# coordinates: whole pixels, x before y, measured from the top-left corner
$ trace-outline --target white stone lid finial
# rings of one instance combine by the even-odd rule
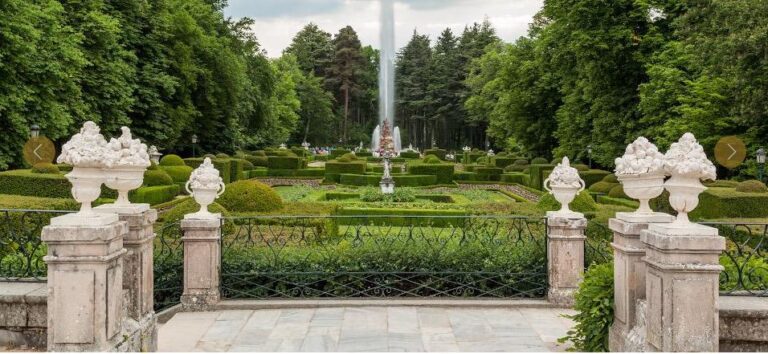
[[[551,186],[562,187],[579,187],[583,186],[583,181],[575,168],[571,167],[568,157],[563,157],[562,162],[555,167],[550,174],[548,179],[551,185]]]
[[[133,139],[130,129],[125,126],[121,128],[122,134],[118,139],[111,138],[108,146],[112,150],[106,162],[107,167],[149,167],[151,164],[146,144],[141,143],[140,139]]]
[[[109,153],[107,147],[107,142],[100,132],[100,128],[93,121],[86,121],[83,125],[79,133],[75,134],[68,142],[63,145],[61,153],[57,159],[57,163],[65,163],[77,167],[98,168],[105,167],[108,159]]]
[[[192,189],[218,189],[223,184],[223,180],[220,176],[219,171],[215,168],[210,159],[211,158],[206,157],[201,165],[193,171],[188,182],[188,186]]]
[[[673,177],[678,176],[682,177],[695,178],[702,180],[716,180],[716,169],[713,163],[707,157],[702,146],[697,141],[692,133],[685,133],[677,142],[672,144],[670,148],[664,157],[664,168],[667,173]]]
[[[616,167],[615,171],[617,175],[634,175],[657,174],[664,173],[664,156],[653,143],[644,137],[638,137],[635,141],[627,146],[623,156],[615,160]]]

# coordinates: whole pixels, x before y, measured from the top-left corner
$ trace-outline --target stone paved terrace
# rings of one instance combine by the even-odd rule
[[[564,336],[573,323],[561,315],[575,313],[567,309],[548,308],[431,306],[364,306],[297,308],[269,308],[253,310],[221,310],[213,312],[178,313],[159,329],[159,350],[163,352],[190,351],[251,351],[255,352],[274,351],[346,352],[355,351],[409,352],[456,351],[468,352],[563,351],[566,347],[557,343],[557,339]]]

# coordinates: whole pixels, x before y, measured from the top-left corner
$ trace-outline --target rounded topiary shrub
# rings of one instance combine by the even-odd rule
[[[596,193],[602,193],[607,194],[618,184],[602,181],[595,183],[589,187],[589,191]]]
[[[143,182],[145,186],[159,186],[170,185],[174,184],[173,180],[168,173],[161,169],[148,169],[144,174],[144,182]]]
[[[424,163],[429,164],[441,164],[442,162],[437,156],[433,155],[427,155],[423,160]]]
[[[188,199],[175,205],[163,215],[163,223],[168,224],[178,222],[183,219],[185,215],[197,212],[200,210],[200,205],[191,198]],[[212,213],[221,213],[224,217],[229,214],[226,208],[215,202],[208,206],[208,211]]]
[[[184,166],[186,165],[184,161],[180,156],[174,154],[170,154],[162,157],[160,161],[160,165],[163,166]]]
[[[513,164],[516,165],[520,166],[524,166],[529,164],[528,160],[524,159],[516,159]]]
[[[483,157],[479,157],[475,162],[476,164],[483,165],[487,165],[489,162],[489,157],[487,156],[481,156]]]
[[[548,162],[545,158],[539,157],[535,158],[531,161],[531,164],[549,164],[549,160]]]
[[[227,159],[225,158],[230,158],[230,155],[229,155],[225,153],[220,153],[216,154],[216,157],[218,158]]]
[[[570,210],[584,213],[595,212],[597,209],[597,204],[587,191],[583,191],[576,196],[576,198],[570,204]],[[555,211],[561,208],[560,204],[552,195],[547,193],[548,194],[543,195],[537,205],[545,211]]]
[[[51,163],[43,162],[41,162],[34,165],[31,170],[32,173],[45,174],[59,174],[60,172],[59,168],[55,165]]]
[[[617,184],[609,191],[608,196],[614,198],[618,198],[631,199],[630,197],[626,195],[621,184]]]
[[[245,180],[232,183],[226,186],[226,190],[217,201],[228,210],[232,212],[268,212],[278,210],[283,207],[283,202],[280,196],[269,186],[260,182],[253,180]]]
[[[342,159],[346,159],[351,161],[353,160],[357,160],[358,158],[356,154],[352,153],[346,153],[339,158]]]
[[[571,166],[579,171],[588,171],[589,169],[589,167],[587,165],[583,164],[575,164]]]
[[[243,165],[243,170],[245,171],[249,171],[254,169],[255,167],[253,163],[246,159],[243,159],[242,163]]]
[[[619,182],[616,175],[614,174],[608,174],[610,175],[606,175],[602,180],[603,182],[614,183],[619,183]]]
[[[764,193],[768,192],[768,188],[763,182],[756,180],[748,180],[739,183],[734,189],[739,192],[754,193]]]

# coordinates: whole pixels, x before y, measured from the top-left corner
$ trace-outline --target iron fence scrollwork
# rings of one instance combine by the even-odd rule
[[[0,281],[45,281],[47,271],[47,267],[43,259],[47,252],[47,248],[41,239],[42,229],[50,223],[50,219],[71,212],[69,211],[39,210],[9,209],[0,209],[0,259]]]

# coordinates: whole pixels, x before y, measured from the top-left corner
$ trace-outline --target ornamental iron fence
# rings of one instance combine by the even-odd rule
[[[719,230],[719,234],[726,238],[726,249],[720,257],[720,264],[725,268],[720,274],[720,294],[734,296],[757,296],[764,297],[768,296],[768,252],[766,252],[766,244],[768,236],[768,223],[741,223],[719,222],[703,222],[704,225],[715,227]]]
[[[156,312],[178,304],[183,291],[183,275],[184,273],[182,231],[179,221],[160,224],[156,224],[156,237],[154,241],[154,263],[153,267],[154,271],[154,307]]]
[[[268,216],[268,217],[223,218],[221,293],[223,298],[368,297],[507,297],[540,298],[547,294],[546,220],[542,218],[479,216]]]
[[[45,282],[47,274],[47,267],[43,259],[47,252],[47,247],[41,240],[41,232],[43,227],[49,225],[51,218],[71,212],[69,211],[34,210],[16,209],[0,209],[0,281],[30,281]]]

